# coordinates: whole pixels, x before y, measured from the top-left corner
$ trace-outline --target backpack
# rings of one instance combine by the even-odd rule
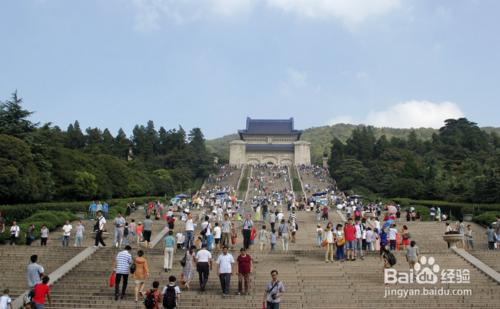
[[[144,302],[145,307],[150,309],[155,307],[156,303],[155,295],[153,290],[150,290],[145,299]]]
[[[168,285],[166,288],[166,290],[163,296],[163,306],[166,308],[174,308],[176,305],[176,295],[175,286]]]
[[[397,261],[396,258],[392,252],[387,252],[386,256],[387,258],[388,263],[392,266],[394,266],[395,265]]]

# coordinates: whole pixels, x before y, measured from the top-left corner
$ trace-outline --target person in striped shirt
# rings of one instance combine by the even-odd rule
[[[130,253],[131,248],[128,244],[124,250],[119,252],[116,257],[113,267],[115,272],[115,300],[118,300],[119,292],[119,288],[122,277],[123,279],[123,283],[120,298],[123,299],[124,297],[128,282],[128,278],[130,271],[130,267],[132,263],[132,257]]]

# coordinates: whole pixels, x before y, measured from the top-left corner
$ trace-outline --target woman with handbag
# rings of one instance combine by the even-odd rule
[[[336,254],[337,260],[343,262],[345,259],[344,251],[345,239],[341,223],[336,226],[335,242],[336,244]]]
[[[144,293],[143,290],[145,281],[149,276],[149,269],[147,260],[143,257],[144,253],[142,250],[138,250],[137,256],[134,261],[135,266],[135,270],[133,273],[134,278],[135,282],[135,301],[138,302],[138,299],[139,293],[142,297]]]
[[[189,290],[190,286],[189,285],[194,276],[195,268],[194,258],[195,252],[195,247],[191,246],[189,250],[187,251],[185,256],[185,260],[184,261],[184,257],[180,264],[183,266],[183,271],[182,270],[181,280],[183,283],[185,288]],[[183,265],[182,264],[183,262],[185,264]]]

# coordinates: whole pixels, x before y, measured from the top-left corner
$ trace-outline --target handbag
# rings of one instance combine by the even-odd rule
[[[187,252],[184,257],[181,259],[180,263],[182,267],[185,267],[187,260]]]
[[[326,240],[324,240],[321,242],[321,246],[324,247],[328,246],[328,240],[324,239]]]
[[[116,280],[115,272],[113,271],[110,276],[109,279],[109,287],[112,288],[115,286],[115,278]]]
[[[345,239],[343,238],[338,238],[336,242],[336,243],[337,246],[341,246],[345,244]]]

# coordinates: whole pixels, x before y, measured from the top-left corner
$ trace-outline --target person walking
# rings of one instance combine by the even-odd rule
[[[102,211],[98,211],[97,214],[97,221],[94,227],[94,231],[96,232],[95,237],[95,245],[93,246],[97,247],[99,245],[106,246],[102,238],[102,235],[105,229],[106,219],[102,216]]]
[[[243,292],[245,295],[249,295],[250,275],[252,271],[253,261],[250,255],[247,254],[245,248],[240,248],[240,254],[237,259],[238,286],[238,295],[241,295]]]
[[[170,230],[164,240],[165,245],[164,254],[164,271],[166,272],[170,272],[168,271],[172,270],[173,258],[176,250],[175,249],[175,245],[176,241],[173,235],[173,231],[171,230]]]
[[[77,225],[75,229],[75,242],[74,246],[77,247],[81,247],[83,243],[83,239],[85,230],[85,228],[81,220],[80,220]]]
[[[162,292],[162,300],[163,308],[168,309],[173,309],[177,308],[178,303],[179,303],[181,291],[180,289],[176,284],[176,277],[174,276],[169,276],[169,285],[165,286]]]
[[[258,239],[259,237],[260,252],[263,252],[265,249],[266,243],[269,242],[269,233],[266,229],[266,225],[263,225],[261,231],[260,229],[259,234]]]
[[[0,309],[13,309],[12,302],[12,300],[9,294],[10,292],[11,291],[7,288],[3,290],[3,294],[0,298]]]
[[[186,253],[186,255],[185,264],[181,266],[183,266],[182,275],[181,281],[184,283],[184,287],[188,289],[189,291],[190,287],[190,283],[194,276],[195,268],[195,247],[193,246],[192,245]]]
[[[144,221],[143,224],[144,228],[143,232],[144,240],[146,244],[146,248],[149,248],[150,246],[151,239],[152,233],[153,221],[151,220],[149,214]]]
[[[407,249],[406,256],[407,261],[409,264],[410,270],[414,268],[415,264],[418,262],[420,253],[419,250],[418,246],[416,246],[416,242],[411,240],[410,245]]]
[[[143,288],[144,290],[144,285],[145,281],[149,276],[149,269],[147,260],[144,257],[144,253],[141,249],[137,252],[137,256],[134,260],[135,270],[133,274],[135,286],[135,301],[138,302],[139,293],[142,296],[144,293]]]
[[[185,224],[185,228],[186,236],[185,240],[184,249],[189,249],[194,243],[194,224],[192,215],[190,212],[187,214],[187,218]]]
[[[41,278],[45,275],[43,266],[37,263],[38,259],[38,255],[32,255],[30,258],[30,264],[28,264],[27,269],[27,280],[28,288],[32,289],[34,286],[41,282]]]
[[[35,225],[33,224],[31,224],[28,228],[26,234],[26,245],[30,247],[35,238],[34,233],[35,229]]]
[[[221,286],[223,296],[228,296],[229,294],[231,276],[233,272],[233,266],[235,262],[234,257],[228,253],[228,247],[224,245],[223,252],[218,257],[216,263],[218,266],[217,274],[218,274]]]
[[[401,234],[403,249],[404,250],[406,250],[410,244],[410,240],[411,236],[409,232],[408,227],[405,225],[403,225],[403,228]]]
[[[282,248],[283,252],[288,252],[289,246],[289,226],[290,225],[286,224],[285,219],[283,219],[282,218],[281,223],[278,228],[278,237],[280,237],[282,241]]]
[[[130,271],[130,267],[133,262],[130,252],[132,248],[127,245],[124,250],[119,252],[116,257],[114,261],[113,269],[115,272],[115,300],[118,300],[119,295],[122,300],[124,298],[128,282],[128,279]],[[121,288],[121,294],[119,294],[120,290],[120,283],[123,278],[122,290]]]
[[[34,292],[32,300],[34,304],[34,308],[37,309],[44,309],[45,301],[46,297],[50,306],[52,303],[50,295],[50,289],[48,285],[50,278],[47,276],[43,276],[41,283],[40,283],[33,287]]]
[[[486,232],[488,244],[488,248],[489,250],[493,250],[495,249],[494,246],[496,241],[496,237],[495,232],[493,229],[493,227],[490,223],[490,225],[488,225]]]
[[[474,248],[474,244],[473,233],[472,228],[470,224],[468,224],[467,227],[465,234],[465,235],[467,242],[466,241],[468,250],[473,250]]]
[[[123,240],[124,234],[124,229],[126,221],[124,217],[122,215],[119,211],[113,223],[114,225],[114,235],[113,244],[116,248],[120,248]]]
[[[225,213],[224,215],[224,219],[222,223],[221,230],[222,233],[221,238],[221,246],[230,246],[231,232],[231,222],[229,218],[229,214]]]
[[[246,217],[246,218],[243,223],[242,232],[244,244],[244,248],[247,249],[250,247],[250,244],[251,230],[253,226],[253,222],[251,219],[251,214],[247,214]]]
[[[333,258],[334,242],[334,237],[331,226],[332,225],[328,224],[325,230],[324,237],[327,243],[326,247],[325,258],[325,263],[332,262],[334,262]]]
[[[278,270],[272,270],[271,273],[272,280],[267,286],[264,293],[263,299],[263,303],[266,309],[279,309],[282,294],[285,292],[285,288],[282,282],[278,280]]]
[[[209,272],[212,268],[212,257],[211,253],[207,250],[206,245],[207,244],[203,244],[202,249],[197,252],[195,258],[197,265],[197,271],[199,275],[200,291],[203,292],[205,291],[206,284],[208,280],[209,274]]]

